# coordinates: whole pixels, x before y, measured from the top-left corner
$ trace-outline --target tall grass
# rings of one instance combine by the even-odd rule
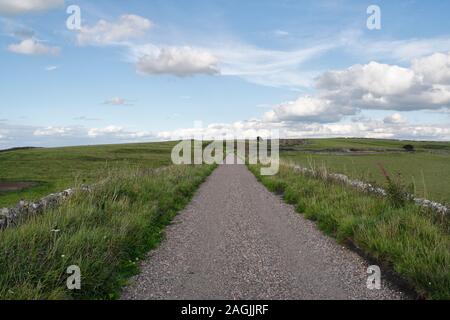
[[[321,179],[305,176],[293,171],[292,167],[281,165],[279,173],[275,176],[260,176],[258,166],[250,166],[251,170],[264,185],[272,192],[283,193],[286,201],[295,206],[297,211],[304,214],[308,218],[316,221],[319,228],[325,232],[337,238],[339,242],[355,245],[378,262],[381,267],[392,269],[398,274],[409,282],[421,296],[434,299],[450,299],[450,240],[448,219],[436,219],[435,214],[409,202],[399,206],[388,199],[367,194],[344,185]]]
[[[214,166],[172,166],[163,169],[147,170],[124,168],[111,172],[109,178],[99,184],[89,193],[80,191],[59,207],[32,218],[17,227],[0,232],[0,299],[112,299],[117,297],[121,287],[129,276],[137,271],[137,263],[148,250],[156,246],[160,240],[163,227],[169,223],[176,213],[186,205],[196,189],[212,170]],[[81,290],[69,291],[66,286],[66,269],[71,265],[78,265],[81,270]]]

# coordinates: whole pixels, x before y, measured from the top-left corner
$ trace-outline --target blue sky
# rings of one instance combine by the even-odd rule
[[[287,137],[360,136],[369,137],[450,140],[450,126],[450,1],[267,1],[241,1],[109,0],[87,1],[39,0],[0,0],[0,148],[29,145],[50,146],[161,140],[199,133],[206,135],[256,135],[278,128]],[[66,7],[77,4],[81,11],[81,30],[68,30]],[[368,6],[374,4],[381,9],[381,30],[369,30],[366,25]],[[203,121],[203,128],[194,128],[194,121]]]

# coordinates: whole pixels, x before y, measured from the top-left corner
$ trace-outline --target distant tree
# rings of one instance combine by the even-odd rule
[[[409,144],[406,145],[405,146],[404,144],[403,149],[409,152],[411,152],[415,150],[413,145]]]
[[[263,140],[260,136],[259,137],[258,135],[257,140],[259,142]]]

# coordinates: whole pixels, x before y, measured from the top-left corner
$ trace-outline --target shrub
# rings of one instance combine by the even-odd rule
[[[405,150],[409,152],[411,152],[415,150],[414,146],[410,144],[406,144],[408,145],[404,145],[403,148]]]

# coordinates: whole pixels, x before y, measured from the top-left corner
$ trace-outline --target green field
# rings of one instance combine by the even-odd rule
[[[112,169],[130,167],[138,167],[155,168],[171,164],[170,154],[175,142],[165,142],[163,143],[155,143],[112,145],[73,147],[28,149],[4,152],[0,153],[0,182],[20,181],[29,182],[35,182],[37,186],[16,192],[0,192],[0,207],[12,206],[22,199],[33,200],[54,192],[58,192],[70,187],[81,184],[89,184],[99,180]]]
[[[384,186],[385,180],[380,169],[380,163],[392,176],[400,174],[405,183],[413,185],[417,196],[445,203],[450,203],[450,142],[418,142],[391,140],[357,139],[310,139],[299,141],[300,140],[285,141],[281,146],[281,155],[282,159],[307,166],[324,166],[332,172],[345,174],[351,177]],[[407,144],[411,144],[415,147],[415,152],[406,152],[402,147]]]
[[[414,185],[416,195],[444,203],[450,203],[450,142],[425,142],[372,139],[330,139],[284,140],[281,144],[281,159],[305,165],[326,166],[332,172],[343,173],[355,178],[378,184],[383,186],[385,181],[378,164],[383,165],[390,174],[395,175],[400,173],[405,181]],[[13,205],[22,199],[33,200],[53,192],[57,192],[72,186],[97,181],[111,169],[134,166],[158,167],[171,164],[170,153],[175,142],[165,142],[161,143],[152,143],[92,146],[19,150],[0,153],[0,182],[34,182],[35,186],[19,191],[0,192],[0,207]],[[415,152],[405,152],[402,147],[406,144],[412,144],[415,148]]]

